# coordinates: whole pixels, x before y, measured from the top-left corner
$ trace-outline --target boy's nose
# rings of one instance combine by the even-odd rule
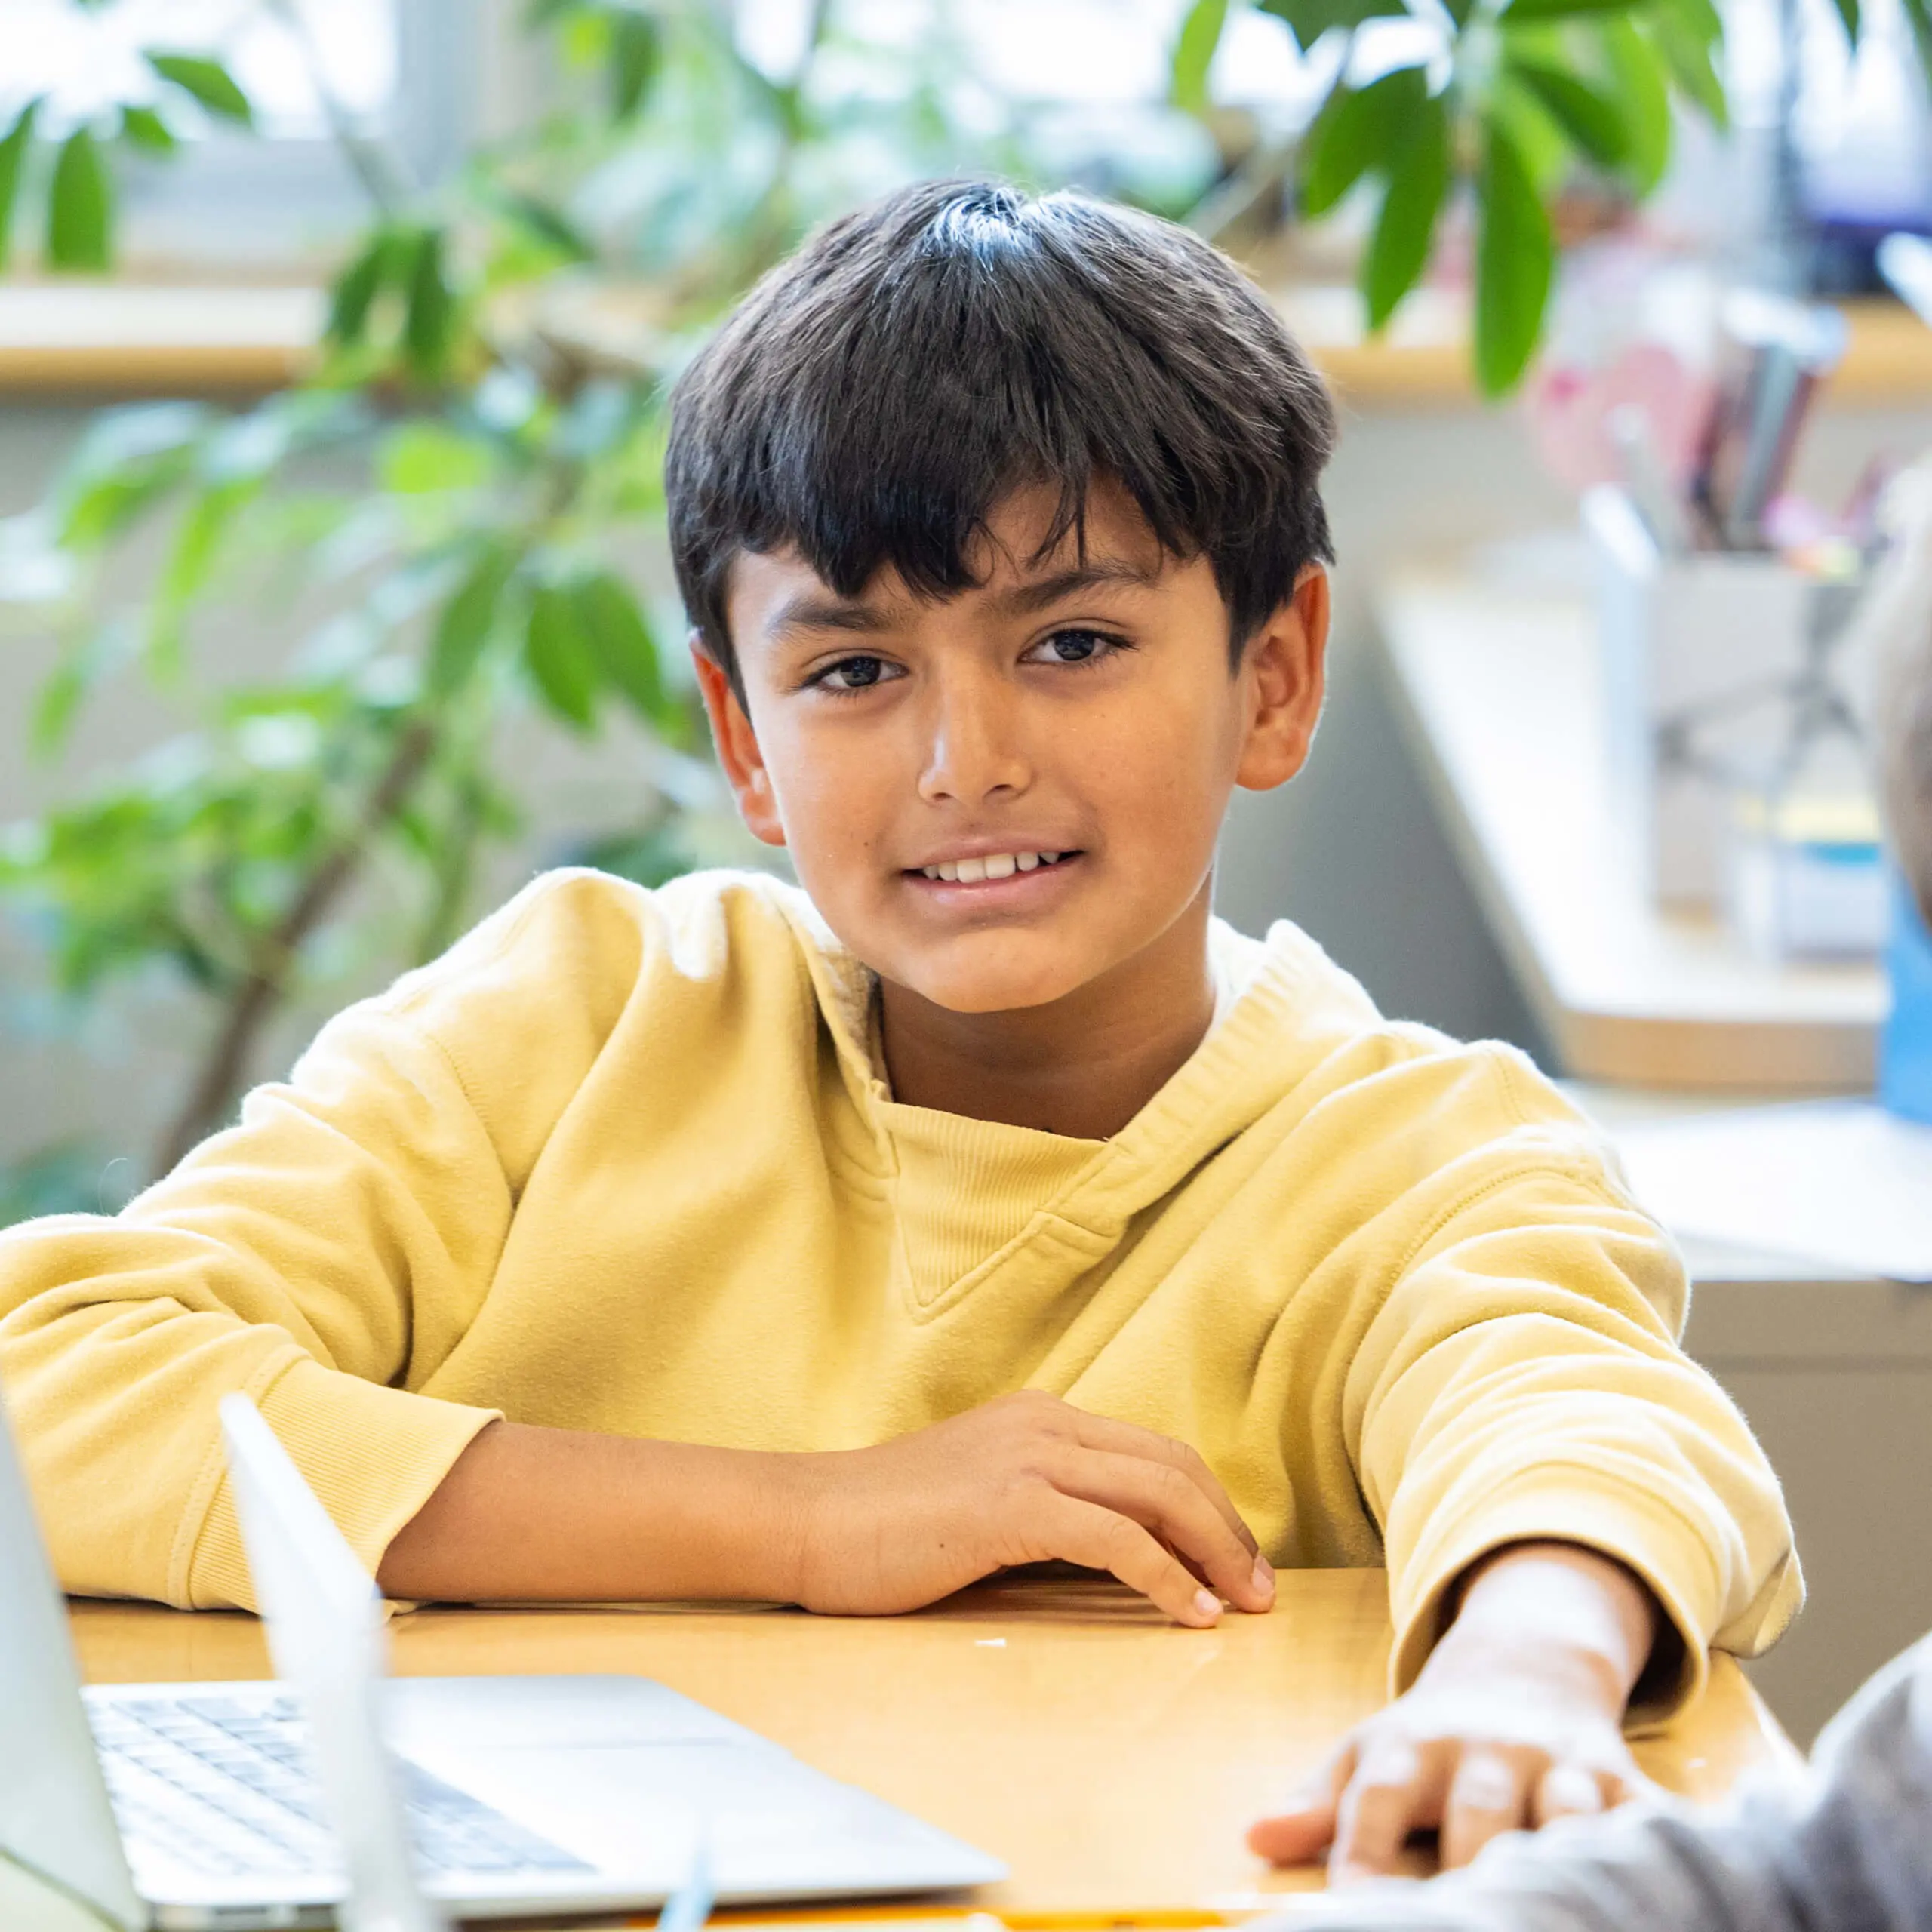
[[[999,694],[980,687],[971,685],[937,691],[928,721],[929,737],[920,784],[921,796],[928,801],[975,805],[999,792],[1023,792],[1030,782],[1032,768],[1020,742],[1019,721]]]

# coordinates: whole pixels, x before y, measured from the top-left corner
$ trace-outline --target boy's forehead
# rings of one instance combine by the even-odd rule
[[[884,568],[854,596],[847,596],[824,580],[794,546],[764,552],[741,552],[732,565],[728,601],[734,608],[733,633],[739,635],[740,615],[767,633],[799,623],[841,627],[840,612],[857,621],[864,612],[879,619],[957,598],[1011,603],[1022,609],[1076,588],[1151,586],[1173,561],[1131,499],[1116,486],[1097,481],[1088,492],[1081,516],[1055,535],[1063,503],[1058,488],[1041,485],[1015,491],[995,506],[968,548],[965,561],[975,580],[971,586],[940,600],[912,592],[896,569]]]

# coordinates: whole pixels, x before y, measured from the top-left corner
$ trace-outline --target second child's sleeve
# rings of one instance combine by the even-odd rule
[[[1494,1069],[1527,1118],[1459,1166],[1456,1191],[1435,1201],[1414,1229],[1410,1251],[1356,1349],[1344,1395],[1344,1430],[1365,1498],[1383,1531],[1395,1632],[1391,1689],[1406,1690],[1441,1633],[1448,1594],[1470,1564],[1502,1546],[1535,1539],[1571,1541],[1620,1560],[1644,1580],[1683,1640],[1684,1666],[1676,1684],[1654,1687],[1668,1709],[1701,1690],[1710,1646],[1753,1655],[1774,1641],[1802,1602],[1801,1581],[1779,1484],[1743,1417],[1715,1380],[1678,1346],[1687,1299],[1681,1264],[1667,1237],[1629,1201],[1588,1131],[1535,1075],[1500,1064]]]
[[[238,1125],[214,1137],[116,1217],[51,1216],[0,1232],[0,1380],[60,1581],[70,1592],[147,1598],[186,1607],[253,1605],[248,1571],[223,1471],[217,1404],[231,1391],[250,1395],[370,1569],[494,1413],[423,1393],[481,1306],[509,1228],[521,1143],[537,1143],[574,1057],[566,1028],[538,1028],[520,1118],[485,1118],[423,1009],[503,1023],[528,971],[512,942],[546,924],[544,907],[515,901],[448,957],[386,998],[350,1009],[326,1026],[288,1080],[252,1092]]]
[[[1300,1902],[1277,1917],[1251,1922],[1251,1932],[1818,1932],[1818,1928],[1859,1928],[1859,1932],[1919,1932],[1932,1921],[1932,1640],[1924,1640],[1878,1673],[1826,1728],[1802,1780],[1749,1782],[1722,1806],[1699,1809],[1672,1801],[1654,1801],[1494,1840],[1469,1866],[1425,1883],[1393,1881]]]

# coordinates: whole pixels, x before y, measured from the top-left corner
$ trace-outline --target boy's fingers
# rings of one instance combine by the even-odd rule
[[[1537,1783],[1534,1792],[1533,1807],[1534,1820],[1539,1828],[1561,1817],[1594,1815],[1604,1809],[1605,1797],[1596,1774],[1577,1763],[1564,1762],[1553,1765]]]
[[[1372,1742],[1340,1798],[1331,1866],[1331,1875],[1337,1883],[1391,1870],[1412,1829],[1430,1820],[1428,1767],[1421,1753],[1407,1740],[1390,1737]]]
[[[1247,1550],[1251,1560],[1259,1553],[1257,1540],[1205,1460],[1188,1444],[1142,1427],[1075,1409],[1076,1438],[1083,1447],[1112,1454],[1131,1456],[1177,1469],[1208,1498],[1220,1515]]]
[[[1471,1748],[1464,1753],[1450,1783],[1441,1831],[1441,1863],[1446,1869],[1466,1865],[1493,1838],[1530,1822],[1531,1769],[1497,1751]]]
[[[1354,1739],[1346,1740],[1294,1792],[1281,1810],[1257,1821],[1250,1829],[1247,1841],[1251,1850],[1279,1865],[1315,1863],[1334,1840],[1339,1798],[1353,1770],[1358,1752]]]
[[[1150,1600],[1176,1621],[1194,1627],[1211,1627],[1219,1619],[1222,1606],[1149,1532],[1125,1515],[1056,1490],[1045,1491],[1044,1514],[1035,1533],[1054,1558],[1108,1572]]]
[[[1272,1601],[1272,1587],[1263,1588],[1257,1576],[1254,1551],[1236,1537],[1205,1494],[1182,1472],[1170,1464],[1100,1451],[1078,1449],[1066,1452],[1064,1462],[1051,1472],[1062,1492],[1129,1517],[1171,1547],[1175,1556],[1201,1567],[1208,1583],[1230,1601],[1250,1611],[1266,1610]]]

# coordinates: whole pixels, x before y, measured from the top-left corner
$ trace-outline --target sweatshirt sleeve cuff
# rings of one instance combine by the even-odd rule
[[[250,1391],[271,1428],[372,1577],[394,1537],[416,1515],[472,1439],[502,1412],[460,1404],[374,1383],[302,1357],[290,1365],[263,1391]],[[207,1480],[214,1491],[173,1598],[197,1607],[257,1607],[240,1529],[217,1439]]]
[[[1400,1696],[1412,1685],[1441,1634],[1445,1598],[1458,1578],[1482,1557],[1509,1544],[1551,1540],[1580,1545],[1623,1563],[1646,1583],[1679,1635],[1681,1662],[1675,1681],[1642,1684],[1629,1721],[1638,1729],[1664,1722],[1702,1695],[1709,1674],[1709,1647],[1719,1617],[1719,1583],[1708,1548],[1690,1527],[1665,1505],[1624,1488],[1593,1486],[1577,1470],[1540,1469],[1491,1493],[1479,1510],[1429,1526],[1404,1561],[1391,1566],[1392,1614],[1395,1632],[1389,1663],[1390,1695]]]

